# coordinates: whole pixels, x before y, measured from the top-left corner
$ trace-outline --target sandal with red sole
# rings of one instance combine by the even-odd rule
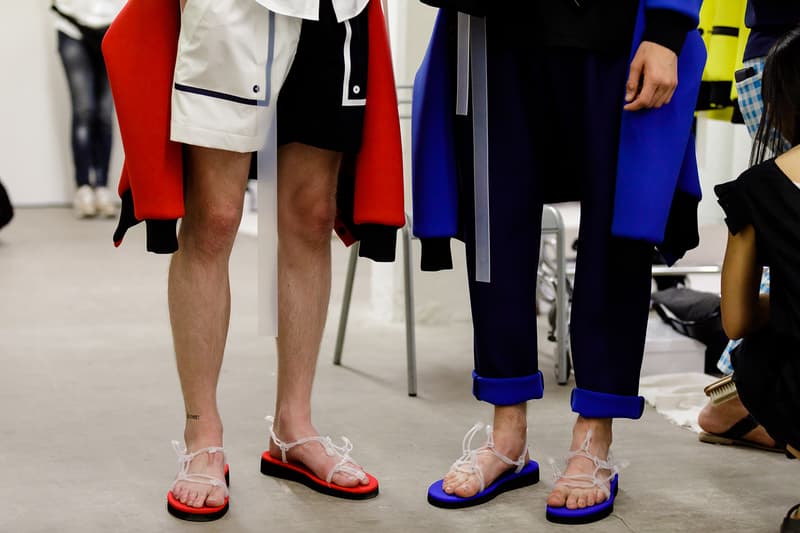
[[[274,417],[265,417],[270,424],[270,438],[281,450],[281,459],[273,458],[268,450],[263,453],[261,459],[261,473],[268,476],[298,482],[318,492],[328,495],[345,499],[358,500],[368,499],[376,497],[380,491],[377,479],[360,469],[349,455],[353,448],[352,442],[342,436],[343,446],[336,446],[330,437],[323,437],[319,436],[303,438],[293,442],[284,442],[278,438],[274,431]],[[317,442],[321,444],[328,456],[338,455],[339,459],[337,463],[328,473],[326,479],[322,479],[317,476],[302,463],[287,461],[287,452],[293,448],[311,442]],[[361,484],[351,487],[345,487],[332,483],[333,476],[339,472],[350,475],[361,481],[367,480],[367,484]]]
[[[212,454],[217,453],[224,453],[224,449],[220,447],[207,447],[188,454],[186,447],[177,441],[172,441],[173,448],[178,456],[178,462],[179,470],[172,488],[167,495],[167,509],[170,514],[182,520],[197,522],[210,522],[223,517],[229,509],[229,493],[228,488],[230,483],[229,464],[225,464],[224,481],[209,475],[189,472],[189,465],[194,458],[204,453]],[[215,507],[210,506],[194,507],[181,503],[173,494],[175,484],[182,481],[203,484],[225,489],[225,497],[223,505]]]

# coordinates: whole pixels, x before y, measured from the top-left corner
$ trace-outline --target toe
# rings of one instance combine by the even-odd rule
[[[336,473],[331,480],[333,484],[337,485],[341,487],[352,487],[356,486],[359,482],[357,478],[349,474],[340,473]]]
[[[193,490],[189,490],[187,493],[187,496],[185,504],[190,506],[193,507],[198,507],[195,503],[197,499],[197,492]]]
[[[477,494],[479,488],[475,482],[468,480],[458,486],[455,490],[455,494],[460,497],[465,498],[471,497]]]
[[[577,497],[577,504],[578,508],[582,509],[586,507],[587,507],[587,500],[586,496],[582,495],[581,495]]]
[[[603,502],[607,500],[609,498],[608,497],[605,492],[601,491],[602,490],[597,490],[595,494],[595,500],[598,504]]]
[[[211,507],[218,507],[224,505],[224,499],[225,495],[223,489],[219,487],[215,487],[210,493],[206,499],[205,504]]]
[[[566,503],[566,491],[561,487],[557,487],[553,489],[547,500],[547,504],[553,507],[563,507]]]
[[[597,501],[596,499],[596,495],[594,492],[590,492],[587,496],[586,501],[586,505],[589,507],[596,505]]]
[[[571,491],[567,498],[566,505],[567,509],[574,509],[578,508],[578,496],[575,491]]]

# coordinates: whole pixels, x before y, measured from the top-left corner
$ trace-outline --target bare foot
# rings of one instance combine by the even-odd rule
[[[575,455],[568,461],[567,468],[557,482],[546,503],[552,507],[565,507],[569,509],[580,509],[599,504],[607,500],[611,482],[605,482],[603,487],[591,486],[592,475],[603,481],[611,476],[611,470],[601,469],[596,471],[597,467],[594,461],[582,455]],[[570,452],[580,450],[586,440],[587,434],[591,431],[591,438],[588,444],[588,453],[597,457],[602,461],[606,461],[612,440],[612,419],[589,419],[579,416],[573,429],[573,438]],[[571,475],[575,477],[570,480]]]
[[[226,489],[220,486],[216,487],[209,484],[187,481],[176,481],[172,489],[172,494],[177,500],[186,505],[197,508],[206,506],[211,507],[223,506],[226,495]],[[189,422],[185,431],[186,447],[186,454],[208,447],[222,447],[222,431],[221,424],[215,424],[210,428],[191,427],[199,424]],[[195,474],[210,476],[224,483],[225,458],[223,453],[201,453],[192,459],[189,465],[187,475]]]
[[[494,428],[489,427],[489,442],[485,446],[470,452],[471,439],[480,429],[479,425],[474,426],[464,441],[464,455],[443,478],[443,491],[464,498],[471,497],[481,491],[481,479],[485,489],[501,475],[517,466],[504,461],[491,451],[490,447],[500,454],[513,461],[517,461],[524,452],[524,461],[528,460],[527,449],[527,436],[526,403],[513,406],[495,407]],[[474,468],[471,454],[474,454]]]
[[[720,434],[724,433],[730,429],[743,418],[747,416],[748,412],[738,397],[732,399],[718,405],[714,405],[710,402],[703,408],[698,417],[698,423],[703,430],[712,434]],[[742,439],[767,447],[774,447],[776,443],[767,432],[764,427],[760,425],[744,435]]]
[[[349,458],[343,465],[352,472],[338,470],[331,478],[331,483],[343,487],[354,487],[360,485],[367,485],[369,481],[361,466],[350,460],[348,455],[352,445],[347,441],[344,446],[337,445],[328,437],[323,437],[325,444],[317,440],[313,440],[292,446],[286,453],[286,462],[300,463],[310,470],[320,479],[327,480],[329,473],[339,464],[343,457]],[[270,455],[274,458],[282,460],[282,451],[279,442],[290,445],[295,442],[320,436],[311,423],[293,426],[285,422],[281,424],[276,420],[274,424],[273,431],[278,438],[278,443],[272,436],[270,440],[269,449]]]

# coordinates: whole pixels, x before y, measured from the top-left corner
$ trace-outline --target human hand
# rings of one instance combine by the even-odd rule
[[[678,83],[677,66],[677,55],[669,49],[653,42],[643,41],[640,45],[631,63],[629,77],[626,85],[625,104],[624,109],[628,111],[637,111],[643,109],[658,108],[670,102]]]

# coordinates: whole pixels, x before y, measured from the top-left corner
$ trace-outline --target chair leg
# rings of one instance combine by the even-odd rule
[[[559,214],[555,217],[558,222],[558,229],[556,233],[557,261],[557,287],[556,300],[557,312],[556,321],[557,341],[557,354],[558,368],[557,381],[560,385],[564,385],[568,382],[570,370],[568,350],[569,339],[568,320],[570,303],[567,294],[565,235],[563,220]]]
[[[348,320],[357,261],[359,256],[359,243],[353,244],[349,259],[344,292],[335,348],[334,356],[333,365],[340,365],[341,361],[344,341]]]
[[[417,394],[417,381],[416,358],[414,308],[413,271],[413,262],[411,242],[411,236],[408,222],[402,231],[403,239],[404,261],[404,278],[406,337],[407,365],[408,379],[408,395],[414,398]]]

